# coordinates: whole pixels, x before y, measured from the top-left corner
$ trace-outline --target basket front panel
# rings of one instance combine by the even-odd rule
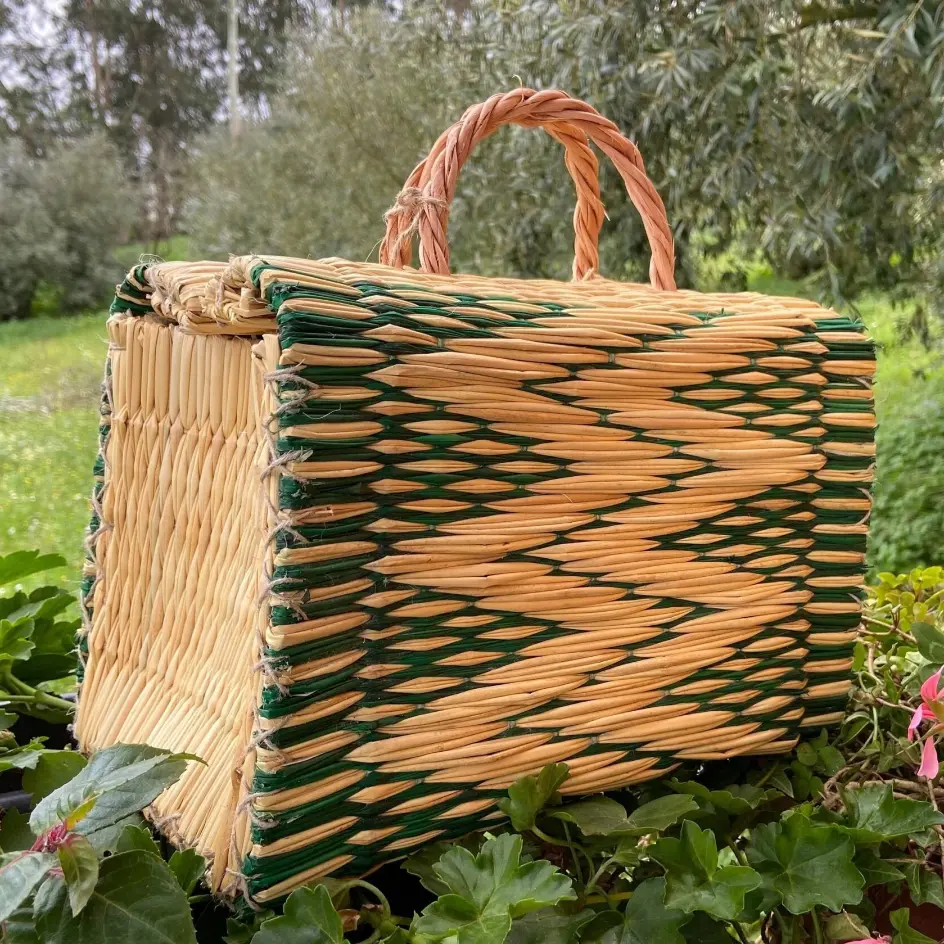
[[[260,712],[268,731],[253,783],[254,843],[244,867],[252,894],[263,902],[327,871],[363,872],[435,838],[459,835],[500,819],[494,802],[516,778],[556,761],[571,766],[565,792],[590,793],[665,775],[680,763],[788,750],[804,724],[829,724],[842,709],[858,612],[872,459],[871,346],[855,324],[834,314],[769,298],[733,309],[689,310],[689,298],[627,287],[535,299],[536,289],[494,297],[412,281],[409,273],[381,282],[347,269],[336,278],[296,278],[260,267],[252,274],[278,316],[281,364],[278,450],[284,467],[267,659],[279,666],[280,682],[265,688]]]

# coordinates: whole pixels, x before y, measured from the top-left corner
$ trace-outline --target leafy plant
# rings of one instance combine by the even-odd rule
[[[0,597],[0,702],[13,711],[30,714],[52,721],[64,721],[72,714],[73,704],[53,692],[72,689],[76,667],[75,633],[80,623],[79,618],[70,618],[65,614],[76,601],[73,595],[58,587],[42,586],[29,593],[19,590]],[[65,560],[57,555],[42,555],[37,551],[20,551],[0,557],[0,588],[10,588],[23,579],[65,565]]]
[[[729,944],[928,943],[910,906],[944,906],[942,859],[944,789],[917,770],[927,744],[944,732],[944,710],[938,716],[938,681],[944,662],[944,597],[940,567],[903,575],[882,574],[870,591],[854,664],[856,682],[846,718],[838,730],[814,732],[788,756],[764,762],[749,760],[677,770],[675,776],[637,790],[573,799],[566,798],[567,765],[552,765],[511,785],[500,807],[509,820],[503,829],[421,849],[403,863],[430,895],[417,914],[402,914],[384,881],[326,879],[293,891],[276,911],[229,915],[225,936],[199,938],[236,944]],[[164,854],[138,813],[179,776],[192,759],[143,746],[118,745],[88,760],[72,752],[33,750],[37,757],[23,776],[36,804],[28,818],[8,811],[0,828],[0,919],[8,942],[196,942],[192,910],[208,899],[197,887],[207,864],[193,849]]]

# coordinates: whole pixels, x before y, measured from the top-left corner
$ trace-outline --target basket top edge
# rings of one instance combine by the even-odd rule
[[[117,291],[111,314],[156,314],[188,332],[206,334],[257,335],[275,332],[280,288],[309,289],[352,300],[389,289],[391,296],[408,297],[411,292],[455,303],[471,296],[479,299],[578,308],[602,308],[644,318],[647,311],[801,315],[814,321],[841,317],[809,299],[764,295],[756,292],[706,293],[690,290],[662,291],[645,284],[620,282],[596,276],[577,281],[485,277],[461,273],[446,275],[431,274],[409,267],[400,269],[371,262],[352,262],[341,258],[307,259],[286,256],[254,254],[230,257],[229,261],[143,262],[131,269]]]

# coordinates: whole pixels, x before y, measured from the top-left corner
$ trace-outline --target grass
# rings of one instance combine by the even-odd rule
[[[97,446],[99,388],[106,348],[105,313],[96,313],[67,318],[41,317],[22,322],[0,324],[0,504],[0,554],[29,547],[62,554],[69,564],[57,577],[64,586],[77,587],[83,558],[83,533],[88,520],[92,467]],[[887,421],[901,410],[914,409],[929,392],[944,396],[944,364],[939,353],[900,339],[900,324],[908,314],[907,306],[894,309],[886,299],[877,296],[860,299],[858,310],[879,346],[879,366],[876,399],[879,422]],[[771,294],[804,295],[804,286],[758,270],[751,274],[750,289]],[[165,258],[181,258],[187,255],[186,237],[179,237],[159,247],[127,246],[119,252],[131,266],[143,252],[159,250]]]
[[[72,589],[78,586],[83,556],[83,532],[88,521],[92,466],[97,446],[99,388],[107,345],[104,312],[68,318],[43,318],[0,324],[0,349],[4,352],[0,367],[0,509],[0,555],[19,549],[35,548],[64,555],[69,566],[47,576]],[[47,582],[42,575],[35,582]]]

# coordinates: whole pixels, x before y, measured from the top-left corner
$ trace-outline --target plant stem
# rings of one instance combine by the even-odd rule
[[[750,944],[741,925],[737,921],[733,921],[729,924],[734,930],[741,944]]]
[[[9,694],[5,692],[0,692],[0,701],[7,701],[11,703],[31,703],[37,706],[70,713],[74,711],[74,704],[42,691],[27,684],[16,678],[8,671],[2,671],[0,675],[0,685],[9,690]]]
[[[359,887],[365,889],[377,898],[381,905],[386,916],[391,916],[391,907],[387,898],[376,886],[362,879],[353,879],[344,883],[349,887]]]
[[[814,906],[811,912],[812,921],[814,933],[814,938],[815,944],[824,944],[823,932],[818,914]]]
[[[727,842],[727,846],[731,849],[739,863],[744,866],[750,867],[745,854],[737,845],[735,840],[732,839]]]
[[[591,877],[585,888],[584,894],[589,895],[591,891],[595,888],[598,881],[606,872],[615,860],[612,858],[608,858],[603,863]]]
[[[568,822],[564,821],[563,826],[568,847],[571,853],[573,859],[576,876],[580,885],[584,884],[583,874],[576,848],[571,838]],[[592,870],[592,859],[588,859]]]

